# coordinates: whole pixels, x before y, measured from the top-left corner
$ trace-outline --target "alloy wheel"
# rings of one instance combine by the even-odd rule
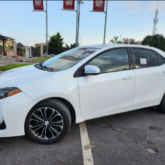
[[[31,131],[34,135],[40,139],[45,140],[50,140],[56,138],[62,131],[64,127],[64,122],[62,117],[60,113],[54,109],[49,107],[43,107],[34,111],[31,115],[29,121],[29,126]]]

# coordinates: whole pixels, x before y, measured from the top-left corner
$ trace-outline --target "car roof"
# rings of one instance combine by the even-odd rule
[[[83,47],[94,47],[102,49],[106,49],[104,50],[114,48],[127,47],[131,47],[134,48],[132,47],[139,48],[148,49],[153,50],[159,53],[165,57],[165,52],[162,51],[162,50],[149,46],[142,45],[130,44],[98,44],[94,45],[88,45]]]

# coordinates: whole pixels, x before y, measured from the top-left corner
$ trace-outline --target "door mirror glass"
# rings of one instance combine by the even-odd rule
[[[84,69],[85,76],[86,75],[98,75],[100,73],[100,69],[96,66],[92,65],[86,65]]]

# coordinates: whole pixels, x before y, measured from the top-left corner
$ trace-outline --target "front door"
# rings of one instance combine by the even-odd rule
[[[98,75],[84,76],[78,78],[79,90],[80,100],[80,104],[82,115],[85,119],[87,119],[104,116],[121,112],[127,111],[132,109],[133,101],[134,90],[135,78],[134,71],[130,69],[130,65],[128,52],[127,48],[123,48],[119,49],[113,49],[102,53],[98,56],[90,61],[87,65],[94,65],[100,68],[101,73]]]

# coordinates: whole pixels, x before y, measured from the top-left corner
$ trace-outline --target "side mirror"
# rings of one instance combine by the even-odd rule
[[[100,70],[97,66],[91,65],[87,65],[84,67],[84,71],[85,75],[96,75],[100,74]]]

